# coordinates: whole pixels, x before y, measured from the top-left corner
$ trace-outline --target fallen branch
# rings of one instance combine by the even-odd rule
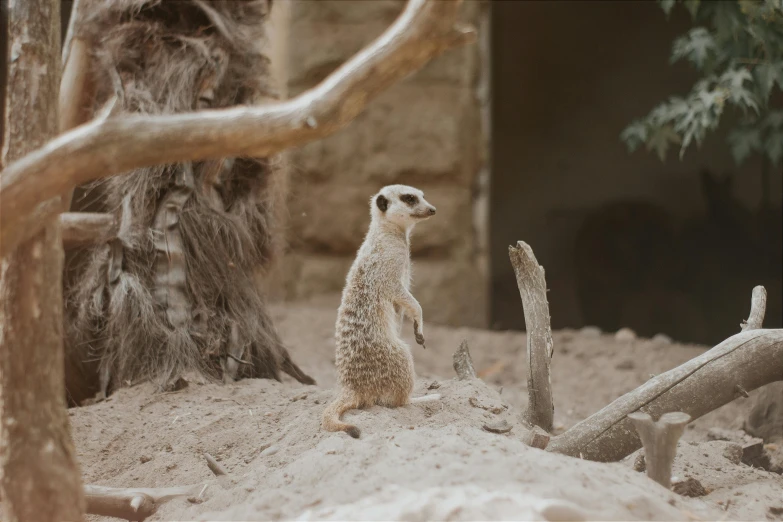
[[[7,167],[0,178],[0,257],[7,255],[21,242],[33,236],[52,216],[46,216],[22,231],[18,227],[41,202],[68,192],[83,183],[152,165],[242,156],[268,157],[283,150],[325,137],[346,126],[362,111],[371,99],[448,49],[475,40],[475,31],[456,22],[461,0],[409,0],[405,9],[393,25],[369,46],[344,64],[317,86],[289,101],[270,105],[224,109],[172,115],[137,115],[93,121],[64,134]]]
[[[62,229],[62,238],[63,246],[66,250],[74,247],[105,243],[117,237],[118,225],[113,214],[99,213],[77,213],[67,212],[60,215],[60,222]]]
[[[553,353],[553,344],[547,298],[544,270],[538,263],[530,246],[522,241],[518,241],[516,247],[509,246],[509,255],[516,277],[523,305],[526,328],[528,368],[528,387],[529,401],[526,420],[548,432],[552,430],[554,410],[551,387],[550,364]]]
[[[162,504],[172,499],[180,497],[200,496],[207,484],[196,484],[196,485],[166,488],[116,488],[88,485],[84,489],[87,506],[86,510],[87,514],[106,516],[132,521],[142,521],[156,512]]]
[[[547,450],[596,461],[618,461],[639,448],[641,443],[627,415],[641,409],[655,417],[671,411],[681,411],[696,419],[736,399],[739,389],[750,391],[773,382],[783,380],[783,329],[764,330],[756,329],[742,332],[727,339],[710,350],[678,367],[657,376],[638,388],[621,397],[590,417],[577,424],[563,434],[552,439]],[[762,301],[753,299],[754,306],[757,310]]]

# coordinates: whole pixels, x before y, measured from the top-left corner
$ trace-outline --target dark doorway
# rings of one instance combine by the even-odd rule
[[[781,168],[772,173],[770,209],[761,212],[761,160],[736,167],[721,135],[712,136],[700,151],[689,151],[682,162],[674,154],[664,163],[645,151],[629,154],[618,137],[625,126],[671,94],[686,94],[695,78],[687,65],[668,65],[672,40],[689,28],[688,14],[678,9],[668,21],[656,2],[567,1],[553,2],[492,2],[492,80],[493,84],[491,221],[492,323],[498,329],[525,329],[522,309],[506,247],[519,239],[529,242],[546,271],[553,328],[595,325],[609,332],[626,325],[644,337],[663,332],[678,341],[713,344],[739,331],[739,322],[748,315],[752,286],[763,283],[770,294],[765,327],[783,327],[781,300]]]

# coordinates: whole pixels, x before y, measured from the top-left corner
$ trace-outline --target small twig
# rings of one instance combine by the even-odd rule
[[[84,486],[85,496],[87,502],[86,513],[91,514],[119,518],[131,521],[142,521],[156,512],[162,504],[174,498],[192,496],[202,484],[196,484],[189,486],[166,488],[116,488],[88,485]]]
[[[469,351],[467,340],[463,340],[460,345],[459,349],[453,354],[453,367],[460,381],[478,378],[477,377]]]
[[[757,286],[752,290],[751,308],[749,318],[741,323],[741,330],[744,331],[753,330],[762,328],[766,311],[767,297],[766,289],[762,286]]]
[[[223,476],[228,475],[228,472],[217,462],[215,458],[208,453],[204,452],[204,456],[207,462],[209,469],[217,476]]]
[[[681,412],[674,412],[663,414],[656,423],[649,414],[642,412],[635,412],[628,415],[635,427],[643,444],[648,478],[649,477],[668,489],[671,487],[671,471],[677,448],[677,443],[691,418],[688,414]]]
[[[749,397],[749,393],[740,385],[738,383],[735,387],[735,388],[739,395],[743,396],[743,397],[747,398]]]
[[[228,353],[227,356],[232,359],[239,363],[247,365],[252,365],[252,363],[244,360],[230,353]]]

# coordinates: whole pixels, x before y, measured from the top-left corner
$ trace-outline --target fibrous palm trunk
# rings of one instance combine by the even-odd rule
[[[76,404],[108,385],[112,388],[152,378],[162,386],[190,369],[215,378],[265,377],[279,379],[282,371],[305,383],[314,383],[291,360],[268,315],[254,273],[270,263],[275,254],[279,229],[275,206],[280,200],[269,177],[277,175],[275,158],[228,158],[221,160],[150,167],[113,177],[78,190],[71,209],[114,213],[119,223],[119,236],[108,244],[91,247],[71,256],[67,280],[68,392]],[[255,104],[276,98],[269,81],[269,61],[263,51],[263,30],[271,5],[271,0],[205,2],[201,0],[116,0],[109,2],[85,0],[74,34],[90,43],[94,91],[94,113],[116,96],[112,117],[122,117],[122,113],[181,113],[201,109]]]

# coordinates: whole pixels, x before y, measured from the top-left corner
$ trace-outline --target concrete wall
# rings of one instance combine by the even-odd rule
[[[487,224],[486,116],[487,98],[485,61],[478,58],[488,50],[486,42],[449,51],[409,78],[383,93],[347,128],[331,137],[290,153],[289,252],[285,260],[285,294],[289,299],[342,290],[347,272],[369,224],[369,198],[383,186],[400,182],[418,187],[438,209],[438,215],[415,229],[412,241],[414,293],[424,309],[426,321],[486,327],[488,319]],[[288,44],[288,95],[293,96],[313,86],[383,32],[401,12],[403,0],[294,0],[291,4],[290,38]],[[487,23],[487,7],[475,1],[465,2],[464,18],[475,24]]]

